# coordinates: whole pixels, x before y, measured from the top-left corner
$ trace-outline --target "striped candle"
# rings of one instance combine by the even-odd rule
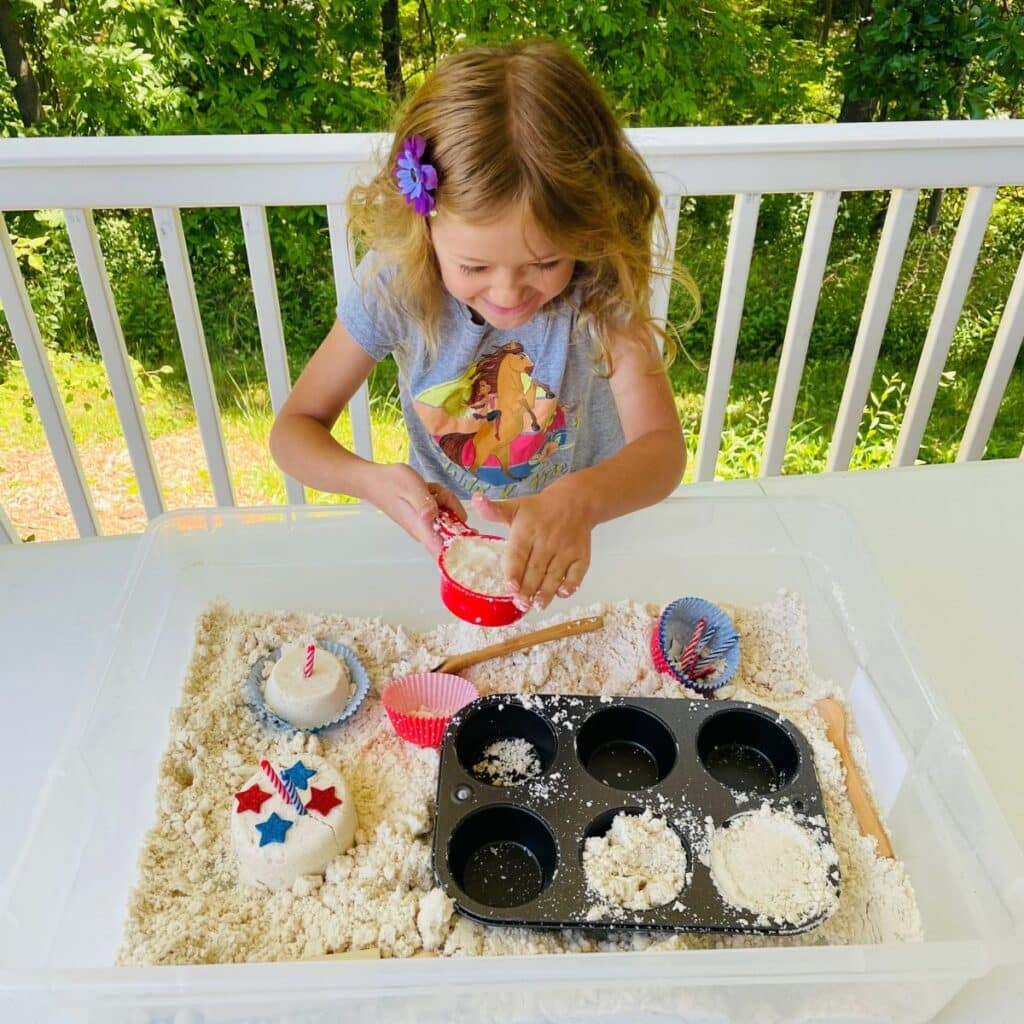
[[[285,776],[281,780],[288,794],[290,801],[294,807],[298,815],[306,815],[306,809],[293,783],[289,777]]]
[[[685,649],[678,662],[680,670],[687,675],[691,672],[697,659],[697,650],[707,625],[707,619],[701,618],[697,622]]]
[[[310,678],[314,672],[315,644],[311,643],[307,645],[306,652],[306,657],[304,671],[304,678]]]
[[[286,778],[282,779],[268,760],[264,759],[260,761],[260,767],[267,776],[284,802],[291,804],[299,815],[303,815],[307,813],[305,808],[291,780]]]

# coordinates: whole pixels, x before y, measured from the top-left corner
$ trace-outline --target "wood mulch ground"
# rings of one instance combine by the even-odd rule
[[[49,449],[15,450],[0,448],[0,502],[21,539],[40,541],[78,538],[79,534]],[[79,448],[79,455],[103,535],[142,532],[148,523],[124,442],[112,441]],[[191,427],[150,440],[168,509],[214,506],[213,490],[206,476],[206,463],[198,428]],[[227,447],[237,505],[266,505],[268,498],[234,468],[249,466],[266,457],[266,448],[255,441],[234,441]]]

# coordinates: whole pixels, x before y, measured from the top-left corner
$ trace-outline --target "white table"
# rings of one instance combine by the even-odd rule
[[[907,639],[939,698],[952,712],[1019,843],[1024,847],[1024,756],[1018,728],[1024,719],[1024,662],[1017,648],[1024,620],[1024,461],[1009,461],[772,479],[688,487],[687,495],[810,495],[845,507],[855,521],[878,573],[895,603]],[[138,536],[14,546],[0,548],[0,639],[8,658],[2,680],[8,723],[47,723],[45,728],[13,729],[5,759],[8,784],[27,801],[37,796],[74,708],[82,672],[88,667],[107,629],[139,543]],[[1017,1024],[1024,1001],[1024,971],[1007,966],[970,985],[935,1019],[937,1024]],[[3,828],[0,832],[0,881],[11,871],[23,835]]]

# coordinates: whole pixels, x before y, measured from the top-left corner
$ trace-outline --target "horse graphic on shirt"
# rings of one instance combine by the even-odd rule
[[[492,466],[510,480],[522,479],[530,473],[529,459],[545,445],[547,429],[564,416],[551,389],[533,377],[534,363],[519,341],[510,341],[478,360],[459,378],[431,388],[416,396],[415,408],[440,448],[451,461],[478,476],[482,468]]]

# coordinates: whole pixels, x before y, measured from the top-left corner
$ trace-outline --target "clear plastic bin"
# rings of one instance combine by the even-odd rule
[[[0,1006],[4,1020],[176,1022],[375,1020],[429,1022],[560,1020],[637,1021],[679,1016],[701,1021],[928,1020],[969,980],[1020,953],[1024,934],[1024,859],[960,735],[913,668],[889,602],[847,515],[813,500],[675,498],[597,530],[592,571],[574,603],[635,599],[660,603],[690,592],[745,606],[763,603],[782,587],[798,591],[807,603],[812,663],[848,692],[895,848],[910,870],[927,937],[919,944],[774,948],[493,958],[317,962],[136,968],[113,968],[142,839],[151,825],[159,759],[167,741],[169,711],[177,704],[199,612],[214,598],[240,606],[372,615],[420,629],[448,620],[438,594],[437,569],[418,547],[376,511],[351,507],[174,513],[161,516],[147,530],[112,633],[89,677],[64,750],[54,766],[19,861],[0,900]]]

